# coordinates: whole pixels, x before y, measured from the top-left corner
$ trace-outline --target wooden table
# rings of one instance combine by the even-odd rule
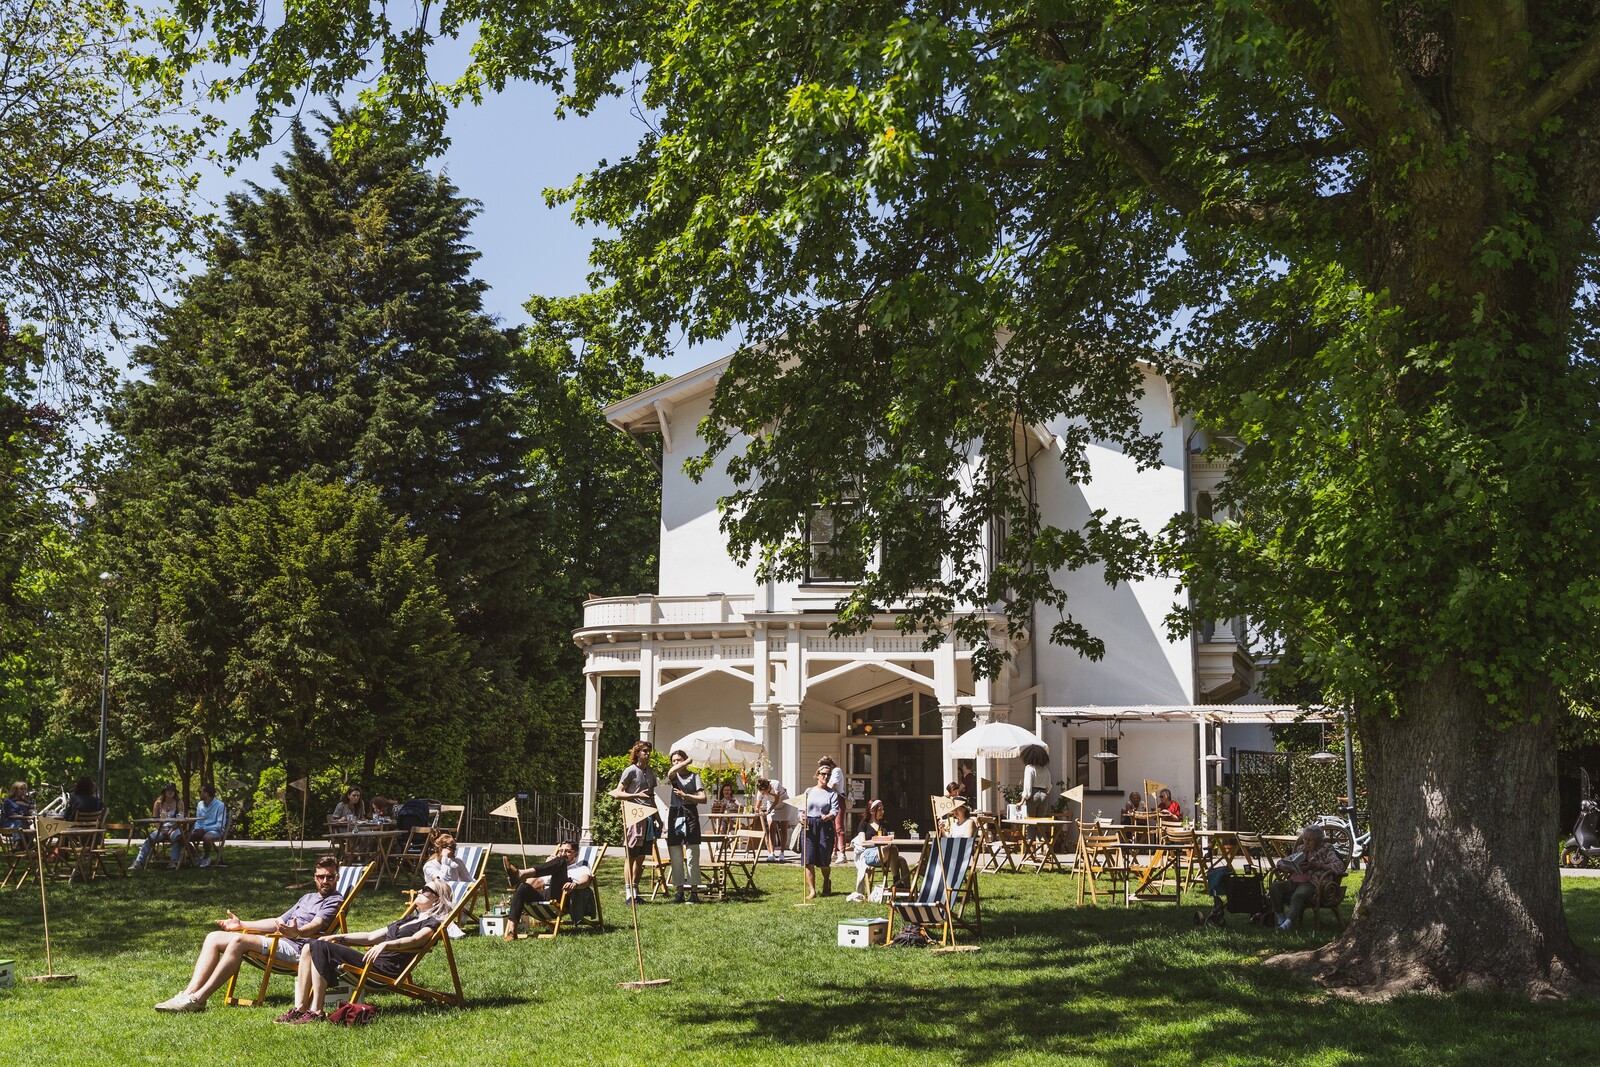
[[[1004,819],[1005,824],[1024,828],[1021,854],[1016,859],[1017,866],[1032,865],[1037,874],[1047,869],[1065,871],[1056,852],[1057,835],[1062,827],[1071,824],[1070,820],[1047,817]],[[1036,834],[1028,831],[1041,830],[1048,827],[1048,833]]]
[[[1230,869],[1234,869],[1234,861],[1241,857],[1241,847],[1234,831],[1214,830],[1195,830],[1194,835],[1196,840],[1201,846],[1207,869],[1215,866],[1219,853],[1222,860]],[[1248,857],[1245,865],[1249,866]]]
[[[1294,847],[1300,839],[1297,835],[1274,835],[1262,834],[1261,838],[1268,853],[1269,864],[1283,858],[1292,853]]]
[[[374,888],[380,888],[385,873],[394,874],[390,853],[395,841],[407,832],[403,831],[372,828],[329,834],[327,839],[342,865],[371,860],[376,866]]]
[[[1159,843],[1122,843],[1114,847],[1125,855],[1129,874],[1125,896],[1125,907],[1135,902],[1171,902],[1181,904],[1182,892],[1185,881],[1184,859],[1188,849],[1184,846]],[[1160,890],[1169,872],[1173,877],[1173,891],[1170,896]]]
[[[145,832],[145,836],[159,828],[170,827],[178,833],[179,854],[175,865],[169,860],[169,869],[195,865],[197,854],[190,836],[190,831],[197,819],[191,816],[176,816],[172,817],[150,817],[131,819],[133,826],[147,826],[151,829]]]

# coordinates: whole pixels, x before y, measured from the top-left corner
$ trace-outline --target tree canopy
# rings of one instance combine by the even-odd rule
[[[1346,0],[909,5],[444,3],[437,23],[401,29],[369,18],[363,4],[326,0],[274,30],[259,30],[252,6],[192,4],[184,14],[264,64],[255,83],[267,111],[299,70],[340,77],[383,62],[375,98],[438,133],[441,99],[466,99],[518,77],[556,84],[565,108],[583,114],[605,94],[637,93],[650,124],[632,157],[596,168],[563,192],[580,218],[611,227],[593,251],[611,338],[657,353],[677,334],[742,341],[707,424],[713,449],[739,441],[726,529],[774,574],[793,571],[804,505],[855,500],[844,539],[918,542],[954,561],[972,560],[991,521],[1009,530],[999,568],[964,566],[931,587],[912,559],[869,573],[846,614],[860,622],[874,605],[909,597],[908,622],[938,628],[965,602],[986,606],[1014,593],[1013,626],[1039,601],[1067,608],[1055,581],[1060,569],[1101,563],[1112,578],[1145,572],[1158,534],[1103,518],[1074,531],[1044,525],[1013,465],[1015,421],[1062,421],[1067,475],[1081,478],[1087,442],[1110,441],[1147,465],[1156,459],[1132,416],[1138,358],[1159,358],[1232,465],[1222,504],[1235,521],[1178,524],[1165,549],[1207,614],[1247,610],[1296,650],[1319,689],[1356,705],[1371,769],[1376,866],[1349,931],[1303,964],[1332,982],[1372,990],[1494,984],[1548,993],[1594,975],[1565,932],[1554,867],[1553,746],[1562,685],[1583,674],[1595,620],[1595,219],[1600,207],[1600,18],[1587,6]],[[455,85],[436,91],[420,61],[430,36],[477,29],[474,63]],[[1094,655],[1097,638],[1069,621],[1051,637]]]

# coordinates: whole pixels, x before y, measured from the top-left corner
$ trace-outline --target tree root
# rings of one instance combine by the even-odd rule
[[[1542,966],[1528,965],[1519,969],[1465,968],[1449,972],[1416,956],[1390,953],[1368,954],[1340,939],[1312,950],[1284,953],[1268,958],[1263,964],[1306,977],[1335,995],[1362,1002],[1380,1002],[1404,995],[1436,995],[1461,991],[1499,992],[1534,1000],[1557,1000],[1571,998],[1600,999],[1600,963],[1580,951],[1575,959],[1551,958]]]

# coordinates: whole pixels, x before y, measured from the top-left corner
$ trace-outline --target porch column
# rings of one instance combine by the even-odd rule
[[[654,710],[650,708],[640,708],[635,711],[639,726],[639,741],[650,742],[654,746]]]
[[[1212,828],[1213,822],[1209,806],[1209,764],[1207,760],[1208,752],[1209,730],[1204,717],[1197,716],[1196,721],[1198,740],[1198,787],[1194,825],[1203,828]]]
[[[603,723],[601,698],[603,685],[603,675],[585,675],[584,682],[585,706],[582,727],[584,735],[583,788],[581,840],[586,843],[592,841],[592,834],[594,807],[598,786],[599,741]]]
[[[949,780],[959,780],[959,770],[956,759],[953,755],[952,748],[958,734],[959,706],[952,704],[939,704],[938,708],[941,724],[942,750],[942,758]],[[978,798],[970,798],[976,803]]]
[[[981,758],[975,761],[975,772],[980,783],[978,803],[981,809],[987,811],[1003,811],[1003,801],[996,805],[996,791],[1000,783],[990,776],[996,773],[992,761],[987,758]],[[994,705],[976,703],[971,705],[977,725],[984,725],[993,719]],[[981,784],[986,779],[994,783],[987,789],[982,788]]]
[[[769,734],[771,706],[768,702],[757,702],[749,705],[751,714],[752,732],[757,741],[766,751],[762,758],[770,769],[770,759],[771,743]]]
[[[799,783],[800,765],[800,728],[801,708],[799,704],[784,703],[780,708],[780,718],[782,733],[782,769],[781,780],[792,796],[798,796],[795,785],[800,784],[810,787],[811,782]]]

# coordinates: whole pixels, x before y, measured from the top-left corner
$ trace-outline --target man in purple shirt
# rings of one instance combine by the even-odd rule
[[[229,910],[226,919],[215,920],[221,929],[208,934],[197,959],[192,978],[186,989],[170,999],[155,1005],[156,1010],[167,1012],[196,1012],[205,1010],[207,998],[237,973],[247,952],[275,952],[275,958],[286,963],[296,962],[306,941],[324,932],[338,911],[343,899],[337,888],[338,860],[330,855],[318,859],[314,871],[316,889],[304,896],[282,915],[274,919],[242,921]],[[279,935],[273,950],[273,934]]]

